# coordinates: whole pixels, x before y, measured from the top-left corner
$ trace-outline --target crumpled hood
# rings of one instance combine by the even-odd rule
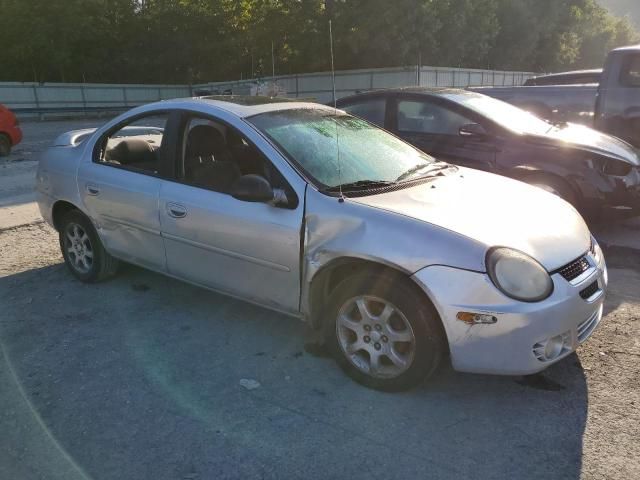
[[[420,185],[382,194],[349,199],[355,202],[410,217],[439,226],[463,235],[482,243],[487,247],[504,246],[519,250],[535,258],[549,271],[553,271],[577,258],[588,250],[591,240],[590,232],[583,219],[569,203],[538,188],[500,176],[460,167],[457,172],[452,172]],[[424,238],[425,248],[429,247],[429,238]]]
[[[548,143],[550,139],[554,144],[559,142],[568,146],[597,154],[616,158],[627,162],[636,166],[640,166],[640,159],[637,152],[633,147],[622,140],[582,125],[572,124],[568,124],[566,127],[554,129],[543,136],[534,136],[530,137],[534,141],[538,141],[542,143]]]

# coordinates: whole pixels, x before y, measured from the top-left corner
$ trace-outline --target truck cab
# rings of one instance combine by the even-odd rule
[[[594,125],[598,130],[617,136],[640,148],[640,45],[615,49],[608,55],[596,97]]]
[[[599,84],[590,84],[576,85],[558,84],[538,86],[494,87],[475,87],[470,89],[515,105],[555,124],[572,123],[583,124],[620,138],[640,149],[640,45],[614,49],[608,54]]]

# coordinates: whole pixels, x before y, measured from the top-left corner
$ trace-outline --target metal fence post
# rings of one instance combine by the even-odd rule
[[[32,85],[32,86],[34,97],[36,108],[39,112],[40,108],[40,105],[38,93],[36,84]],[[39,119],[43,121],[43,117],[41,113],[38,113]]]
[[[84,85],[81,85],[80,89],[83,107],[83,110],[86,116],[87,113],[87,103],[85,94],[85,90]]]

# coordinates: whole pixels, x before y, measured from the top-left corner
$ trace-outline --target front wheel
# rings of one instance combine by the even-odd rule
[[[7,135],[3,134],[0,134],[0,157],[9,155],[11,151],[11,144],[10,140]]]
[[[59,232],[60,247],[66,264],[72,274],[82,281],[91,283],[100,281],[114,274],[118,266],[118,261],[105,250],[93,225],[89,219],[78,210],[72,210],[66,214],[62,220]]]
[[[400,391],[415,387],[436,370],[442,356],[444,336],[439,318],[436,311],[423,293],[409,281],[399,276],[386,274],[367,274],[363,273],[344,279],[329,296],[327,318],[329,324],[327,329],[328,343],[337,362],[348,375],[365,386],[386,391]]]

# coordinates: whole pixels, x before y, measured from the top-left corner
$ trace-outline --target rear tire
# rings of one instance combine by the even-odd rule
[[[329,296],[324,317],[326,321],[325,326],[326,343],[340,367],[354,380],[368,387],[385,391],[400,391],[412,388],[420,384],[436,370],[443,355],[445,338],[438,314],[426,296],[410,281],[398,275],[383,273],[361,272],[340,282]]]
[[[65,262],[71,273],[83,282],[92,283],[101,281],[115,274],[119,264],[118,260],[113,257],[105,250],[91,221],[78,210],[71,210],[64,215],[60,222],[59,239],[61,249]]]
[[[10,154],[11,150],[11,142],[8,136],[4,134],[0,134],[0,157],[8,156]]]

